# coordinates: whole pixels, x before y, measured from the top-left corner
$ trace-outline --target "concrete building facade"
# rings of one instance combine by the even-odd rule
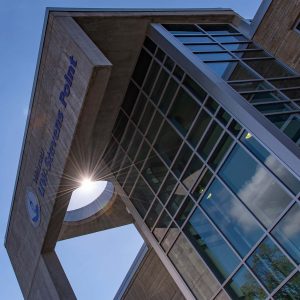
[[[299,55],[300,35],[298,29],[300,8],[297,1],[264,1],[251,24],[229,9],[173,11],[48,11],[27,126],[5,243],[25,299],[72,299],[76,298],[54,251],[57,241],[134,222],[145,243],[114,299],[299,299],[300,291],[300,208],[299,204],[300,188],[300,96]],[[67,210],[71,198],[83,175],[110,182],[102,194],[88,205],[73,211]]]

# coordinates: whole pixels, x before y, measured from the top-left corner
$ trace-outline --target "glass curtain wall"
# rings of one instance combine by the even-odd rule
[[[225,80],[234,89],[278,127],[296,143],[300,146],[300,75],[296,73],[280,62],[252,41],[248,39],[229,24],[168,24],[163,26],[189,49],[201,60],[210,67],[213,72]]]
[[[300,208],[298,199],[300,190],[300,181],[268,151],[220,105],[179,66],[150,39],[146,38],[113,130],[112,137],[103,158],[117,180],[156,240],[161,249],[170,260],[197,299],[265,299],[269,297],[276,299],[292,299],[300,288],[294,283],[299,281],[300,241]]]

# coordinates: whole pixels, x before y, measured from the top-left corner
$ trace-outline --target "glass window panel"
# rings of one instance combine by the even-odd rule
[[[225,287],[226,290],[233,300],[245,299],[252,300],[262,300],[266,298],[266,294],[262,288],[258,283],[257,281],[245,267],[243,266],[234,276]]]
[[[239,33],[238,31],[228,24],[209,24],[207,25],[199,24],[200,27],[210,34],[226,34],[235,33]]]
[[[181,234],[178,238],[173,246],[170,251],[168,255],[170,259],[193,293],[197,299],[202,299],[207,300],[211,298],[219,289],[220,285],[216,279],[211,274],[207,267],[198,256],[196,252],[192,247],[186,238]]]
[[[198,58],[204,61],[215,60],[224,60],[233,59],[234,57],[228,53],[226,52],[216,52],[214,53],[199,53],[195,54]]]
[[[143,49],[142,49],[136,66],[132,76],[136,83],[140,86],[142,86],[143,82],[149,67],[150,63],[152,59],[150,55]]]
[[[174,66],[174,62],[171,58],[167,57],[164,63],[164,65],[169,71],[173,71],[172,70]]]
[[[156,49],[156,45],[155,44],[150,38],[146,37],[144,42],[144,46],[151,52],[154,53]]]
[[[296,143],[299,142],[300,136],[300,114],[284,114],[280,115],[271,115],[266,117],[279,128]]]
[[[207,63],[206,63],[213,71],[215,73],[219,76],[225,80],[243,80],[256,79],[259,77],[258,76],[238,62],[209,62]]]
[[[168,115],[168,117],[171,121],[184,136],[190,127],[199,109],[199,105],[181,88],[178,93],[175,99]]]
[[[141,169],[142,165],[143,165],[144,161],[145,160],[150,149],[149,145],[144,140],[140,149],[135,160],[136,167],[139,169]]]
[[[185,144],[184,144],[177,157],[172,167],[172,170],[178,178],[181,176],[182,172],[186,166],[192,154],[192,152],[190,148]]]
[[[214,101],[210,96],[205,103],[205,107],[213,114],[215,113],[219,106],[216,101]]]
[[[139,89],[137,88],[135,84],[130,81],[128,88],[126,92],[124,100],[122,104],[122,107],[129,116],[136,101],[136,99],[139,93]]]
[[[185,186],[189,189],[191,188],[196,181],[200,175],[202,171],[203,162],[199,159],[197,155],[194,155],[187,168],[181,180]]]
[[[244,82],[234,82],[230,83],[231,87],[233,87],[236,91],[241,92],[257,91],[269,89],[273,89],[273,87],[263,81],[248,81]]]
[[[258,49],[251,43],[234,43],[230,44],[231,43],[227,44],[222,44],[223,47],[230,51],[238,50],[251,49]]]
[[[272,292],[285,278],[294,268],[294,267],[287,258],[280,250],[271,240],[270,238],[266,238],[258,247],[250,257],[246,261],[249,266],[261,282],[262,282],[269,292]]]
[[[269,173],[238,145],[237,144],[225,162],[219,173],[219,174],[223,179],[256,216],[266,227],[270,226],[274,220],[278,217],[291,200],[290,196],[282,188]]]
[[[165,212],[167,211],[163,211],[163,212],[155,226],[153,233],[157,240],[160,241],[164,236],[166,232],[171,221],[171,219],[167,213]]]
[[[300,208],[298,204],[295,204],[278,224],[271,232],[274,237],[278,240],[283,247],[299,265],[300,263]]]
[[[166,113],[173,98],[178,87],[178,85],[175,81],[175,80],[171,78],[163,95],[161,101],[159,105],[159,107],[163,113]]]
[[[270,104],[259,104],[255,105],[256,109],[257,109],[264,114],[268,113],[279,112],[291,111],[295,109],[295,106],[291,103],[274,103]]]
[[[182,226],[185,221],[192,210],[194,206],[194,202],[189,196],[185,199],[184,203],[180,209],[175,219],[175,220],[180,227]]]
[[[169,166],[172,162],[180,147],[182,143],[182,140],[172,127],[167,123],[169,122],[164,122],[164,123],[160,131],[160,133],[156,140],[155,147],[158,152]]]
[[[295,75],[274,59],[267,59],[265,60],[257,60],[245,61],[246,63],[263,77],[266,78],[291,76]]]
[[[221,135],[221,134],[223,130],[214,120],[213,122],[203,139],[197,150],[200,155],[205,159],[207,159],[211,152],[214,146],[216,145],[217,141]]]
[[[213,42],[213,40],[206,36],[177,36],[176,38],[183,43],[209,43]]]
[[[163,120],[163,119],[160,113],[158,112],[156,112],[154,117],[148,130],[147,135],[146,135],[150,143],[154,143],[153,142],[159,130],[159,128]]]
[[[232,120],[228,128],[230,132],[236,136],[238,135],[242,128],[240,124],[236,121],[234,120]]]
[[[146,79],[145,83],[143,87],[143,90],[149,95],[154,83],[159,71],[160,67],[157,62],[153,60],[151,67]]]
[[[141,145],[142,139],[142,135],[138,132],[140,131],[136,130],[134,138],[128,151],[128,155],[132,161],[133,161],[140,145]]]
[[[128,120],[128,119],[125,114],[121,111],[120,111],[115,123],[114,127],[113,132],[114,137],[119,141],[120,141],[122,137],[126,127]]]
[[[265,51],[261,50],[256,50],[254,51],[235,51],[234,54],[242,59],[244,59],[259,58],[270,57]]]
[[[147,99],[143,93],[140,93],[131,118],[134,123],[137,124],[138,124],[139,121],[142,114],[144,108],[147,102]]]
[[[154,195],[142,178],[140,177],[137,182],[133,191],[130,197],[130,199],[133,204],[141,216],[143,218],[148,210],[152,201],[153,201],[154,197]]]
[[[156,105],[158,103],[164,88],[167,82],[167,80],[169,76],[166,71],[165,72],[162,68],[161,71],[157,81],[152,92],[151,98]]]
[[[170,215],[174,216],[184,199],[187,193],[183,186],[180,183],[176,188],[168,203],[166,208],[170,214]]]
[[[135,126],[130,122],[131,123],[128,123],[126,131],[124,135],[123,134],[123,138],[121,144],[124,150],[127,150],[130,143],[134,134],[135,130]]]
[[[290,78],[288,79],[282,79],[270,80],[270,83],[278,88],[287,88],[296,87],[300,87],[300,78]]]
[[[163,163],[157,156],[154,151],[150,152],[150,153],[142,172],[143,175],[149,184],[153,189],[155,191],[157,191],[161,184],[167,172],[167,168],[165,167]]]
[[[298,179],[294,175],[288,171],[286,167],[282,164],[268,151],[249,133],[245,132],[241,139],[242,143],[263,163],[288,187],[297,195],[300,190],[300,183]]]
[[[178,66],[176,66],[173,72],[174,75],[180,82],[184,74],[183,70]]]
[[[285,94],[289,99],[300,99],[300,89],[294,89],[292,90],[281,90],[281,92]]]
[[[137,179],[138,175],[138,173],[135,167],[132,167],[126,180],[125,184],[123,188],[125,192],[126,192],[128,196],[129,195],[132,189],[134,184]]]
[[[194,25],[192,24],[163,24],[164,27],[169,31],[174,34],[188,33],[192,32],[190,33],[200,32],[200,29]]]
[[[199,141],[208,125],[211,119],[211,117],[203,110],[202,110],[197,119],[192,129],[187,138],[190,143],[195,147],[196,147]]]
[[[172,223],[169,228],[167,233],[161,244],[162,248],[167,252],[169,249],[173,244],[175,240],[180,232],[180,231],[176,225],[175,223]]]
[[[217,117],[219,121],[220,121],[226,126],[229,121],[231,117],[223,108],[220,108],[217,114]]]
[[[207,94],[206,93],[198,84],[187,75],[186,75],[184,80],[183,83],[188,90],[201,102],[203,102]]]
[[[187,43],[186,47],[187,47],[192,51],[198,52],[196,51],[203,52],[216,51],[220,51],[224,50],[223,48],[216,44],[194,44],[188,45]]]
[[[195,199],[198,200],[198,198],[202,195],[210,180],[212,176],[212,174],[207,168],[206,171],[202,172],[205,174],[202,177],[194,187],[191,192]]]
[[[216,169],[226,154],[232,143],[233,139],[226,133],[225,133],[218,144],[208,162],[210,166],[214,169]]]
[[[279,291],[272,297],[276,300],[299,300],[300,290],[300,273],[298,271]]]
[[[125,152],[120,148],[122,147],[119,147],[118,150],[117,154],[116,154],[111,167],[111,171],[116,175],[117,172],[119,172],[122,162],[125,156]]]
[[[117,151],[118,145],[115,141],[114,139],[111,139],[108,146],[107,147],[105,151],[105,154],[103,155],[103,159],[108,166],[110,166],[115,155]],[[105,174],[105,178],[107,178],[108,175],[109,177],[109,174]]]
[[[139,125],[139,129],[144,133],[145,133],[148,127],[152,116],[153,116],[155,109],[153,105],[148,101],[148,102],[145,109],[141,120]]]
[[[177,183],[177,181],[175,177],[170,173],[169,173],[158,195],[158,196],[162,203],[166,203],[166,202],[171,194],[174,188]]]
[[[156,53],[155,57],[162,62],[163,62],[165,55],[165,54],[162,50],[158,48]]]
[[[235,35],[229,36],[229,35],[227,36],[214,36],[213,38],[217,41],[221,43],[225,43],[240,42],[249,41],[242,35]]]
[[[124,157],[123,163],[121,167],[118,171],[117,180],[122,187],[125,180],[131,166],[131,162],[127,156]]]
[[[228,239],[243,258],[245,256],[263,234],[262,230],[255,219],[236,197],[229,193],[219,181],[215,179],[203,197],[200,203],[201,207],[205,210],[212,220]]]
[[[276,102],[284,100],[288,100],[287,99],[283,97],[283,96],[276,92],[255,92],[257,93],[246,94],[242,94],[243,97],[250,102],[254,104],[265,102]]]
[[[149,212],[145,221],[145,222],[150,229],[152,228],[154,224],[162,210],[162,205],[158,202],[160,201],[156,200],[155,201],[152,206]]]
[[[232,251],[224,240],[212,226],[207,219],[198,208],[197,208],[184,228],[184,231],[189,239],[210,268],[214,273],[217,278],[222,282],[228,277],[237,266],[239,262],[239,260]]]

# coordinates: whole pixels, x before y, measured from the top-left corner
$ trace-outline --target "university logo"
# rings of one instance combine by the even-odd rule
[[[41,217],[40,205],[37,197],[32,188],[28,187],[26,193],[25,199],[26,207],[29,218],[31,222],[34,227],[38,227],[40,223]]]

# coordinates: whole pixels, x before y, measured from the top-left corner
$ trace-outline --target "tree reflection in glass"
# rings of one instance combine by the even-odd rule
[[[266,238],[249,258],[247,261],[247,263],[255,274],[268,290],[268,291],[272,292],[290,273],[294,268],[294,267],[284,254],[280,250],[271,240],[270,238]]]

